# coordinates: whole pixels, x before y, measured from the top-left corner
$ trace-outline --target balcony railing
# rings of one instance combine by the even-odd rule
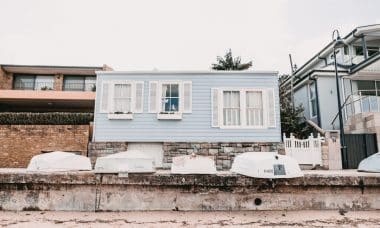
[[[91,91],[95,92],[96,90],[96,83],[65,83],[63,87],[63,90],[66,91]]]
[[[15,82],[14,87],[14,89],[19,90],[53,90],[54,88],[54,82]]]
[[[347,97],[341,108],[343,112],[344,116],[344,122],[348,120],[351,116],[353,116],[357,114],[368,112],[380,112],[380,91],[376,90],[360,90]],[[335,130],[336,119],[337,121],[338,113],[334,118],[331,124],[334,128]]]

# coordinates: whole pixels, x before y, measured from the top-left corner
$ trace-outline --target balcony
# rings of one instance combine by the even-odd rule
[[[95,82],[91,83],[85,82],[87,83],[64,83],[63,90],[66,91],[90,91],[95,92],[96,90],[96,84]]]
[[[54,90],[54,82],[37,82],[33,81],[27,82],[16,81],[13,88],[16,90]]]

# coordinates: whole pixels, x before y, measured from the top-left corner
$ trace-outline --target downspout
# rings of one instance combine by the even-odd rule
[[[320,112],[319,97],[318,87],[318,83],[316,79],[317,78],[314,78],[310,76],[309,75],[309,80],[314,81],[315,91],[316,95],[317,111],[317,118],[318,126],[321,127],[321,117]]]

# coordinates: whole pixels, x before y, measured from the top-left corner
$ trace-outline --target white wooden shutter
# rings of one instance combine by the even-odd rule
[[[157,113],[158,111],[158,96],[159,98],[158,90],[159,92],[158,86],[158,82],[156,81],[150,81],[149,84],[149,113]]]
[[[275,128],[276,126],[276,121],[275,104],[275,100],[274,89],[267,89],[267,97],[266,95],[267,101],[267,117],[268,115],[267,123],[267,127],[271,128]]]
[[[215,88],[214,88],[212,89],[211,90],[211,96],[212,102],[211,100],[212,108],[212,127],[219,127],[219,99],[222,99],[219,96],[219,90]]]
[[[186,113],[191,113],[192,111],[192,82],[190,81],[185,81],[183,84],[183,109],[184,107],[183,112]]]
[[[144,88],[144,82],[142,81],[137,81],[135,84],[135,108],[134,112],[137,113],[143,113],[143,106],[144,98],[143,100]]]
[[[108,81],[103,81],[102,84],[100,104],[100,113],[107,113],[109,112],[111,107],[110,108],[111,96],[111,91],[112,83]]]

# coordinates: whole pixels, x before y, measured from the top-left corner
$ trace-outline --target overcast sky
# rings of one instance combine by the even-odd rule
[[[331,40],[331,33],[336,27],[344,36],[357,26],[380,23],[380,0],[374,0],[227,0],[140,0],[132,1],[56,0],[36,1],[0,0],[0,64],[61,65],[87,65],[92,66],[108,64],[116,70],[208,70],[218,55],[222,55],[230,48],[245,61],[253,60],[253,70],[276,70],[282,73],[290,72],[288,53],[292,54],[294,61],[299,67]]]

